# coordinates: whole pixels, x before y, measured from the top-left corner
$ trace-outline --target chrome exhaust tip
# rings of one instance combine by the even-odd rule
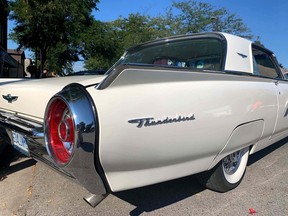
[[[109,195],[107,194],[97,195],[90,193],[92,194],[89,194],[83,198],[90,206],[94,208]]]

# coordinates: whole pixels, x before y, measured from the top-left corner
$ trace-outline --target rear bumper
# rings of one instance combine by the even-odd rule
[[[24,117],[15,113],[4,110],[0,110],[0,130],[1,140],[6,143],[13,144],[11,143],[12,137],[12,131],[21,134],[25,139],[28,146],[29,151],[28,155],[36,160],[44,163],[69,179],[78,183],[84,187],[89,191],[94,194],[104,194],[108,193],[104,184],[100,176],[97,172],[95,168],[94,162],[95,136],[95,131],[88,133],[83,133],[82,136],[81,143],[78,144],[73,158],[68,165],[64,167],[60,167],[55,164],[52,159],[48,154],[45,144],[43,129],[43,123],[35,120]],[[89,146],[89,150],[83,148],[83,143]]]

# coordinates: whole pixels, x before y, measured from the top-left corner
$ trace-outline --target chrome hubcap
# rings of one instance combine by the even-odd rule
[[[235,152],[227,156],[223,159],[222,164],[224,171],[228,174],[233,174],[238,168],[241,161],[242,151],[238,151],[236,152]]]

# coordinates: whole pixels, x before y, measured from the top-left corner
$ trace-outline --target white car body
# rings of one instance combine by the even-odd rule
[[[93,193],[102,194],[139,187],[207,171],[211,171],[228,163],[227,158],[237,153],[239,163],[226,172],[222,170],[228,188],[207,186],[221,192],[237,187],[245,172],[246,163],[241,164],[241,157],[248,161],[248,155],[256,152],[274,143],[288,135],[288,83],[282,73],[272,52],[260,47],[245,39],[224,33],[208,33],[168,38],[148,43],[132,48],[108,71],[107,75],[45,79],[46,80],[1,80],[0,89],[1,95],[10,95],[18,97],[16,101],[9,102],[0,100],[0,123],[8,132],[15,131],[21,134],[27,139],[29,150],[31,156],[48,164],[52,167],[76,180]],[[83,129],[81,133],[75,132],[75,145],[67,162],[61,164],[57,162],[49,136],[51,117],[49,110],[56,98],[64,99],[75,121],[81,103],[69,106],[73,101],[73,93],[70,100],[70,92],[78,94],[78,86],[83,86],[84,96],[78,100],[89,101],[82,112],[84,122],[89,123],[89,117],[95,126],[92,130]],[[196,60],[189,59],[189,63],[175,59],[176,53],[173,58],[156,60],[162,63],[167,61],[167,65],[137,64],[124,63],[135,53],[143,51],[142,60],[146,58],[144,51],[162,44],[168,47],[171,43],[195,41],[195,46],[199,46],[204,57],[196,67]],[[10,116],[35,122],[36,126],[31,126],[31,130],[37,129],[33,136],[22,131],[9,120]],[[210,50],[196,43],[211,39],[215,39]],[[217,49],[216,41],[221,43],[221,58],[214,53],[213,49]],[[88,142],[81,141],[82,137],[92,132],[93,139]],[[271,63],[268,67],[268,76],[262,66],[268,58]],[[60,122],[65,129],[61,138],[69,136],[67,125]],[[205,69],[205,61],[220,69]],[[46,137],[46,154],[43,138],[39,133],[44,130]],[[42,147],[41,154],[37,153],[34,141]],[[90,142],[92,150],[83,151]],[[237,174],[238,165],[242,171]],[[73,128],[79,128],[75,122]],[[58,126],[58,134],[62,133]],[[257,56],[261,59],[256,63]],[[87,110],[91,104],[91,111]],[[33,140],[31,145],[29,140]]]

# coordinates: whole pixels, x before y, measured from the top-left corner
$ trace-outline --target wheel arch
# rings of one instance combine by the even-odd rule
[[[234,129],[231,134],[226,143],[216,156],[212,162],[209,167],[209,170],[216,166],[223,158],[232,153],[239,150],[249,146],[251,151],[252,147],[260,140],[263,135],[265,124],[263,119],[259,119],[259,120],[252,121],[241,124],[234,128]]]

